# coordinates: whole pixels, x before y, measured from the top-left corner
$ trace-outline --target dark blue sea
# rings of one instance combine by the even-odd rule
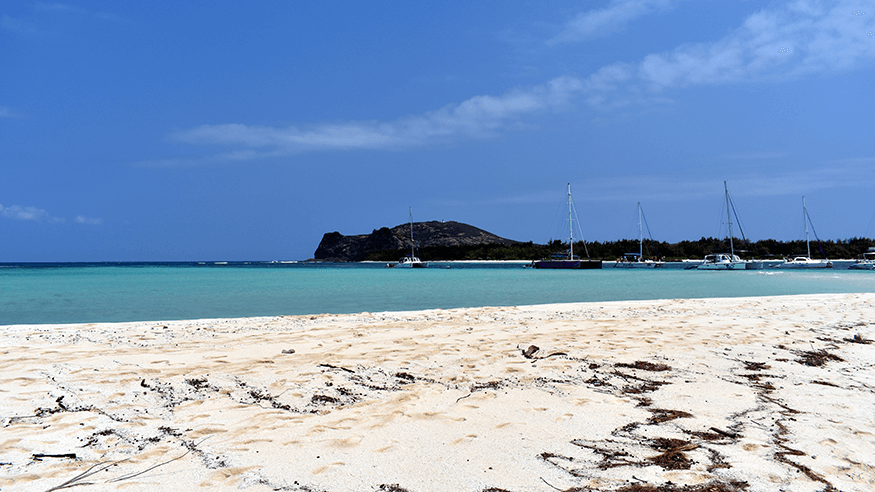
[[[384,264],[281,263],[269,262],[186,262],[182,263],[94,263],[26,264],[0,263],[0,324],[42,324],[213,318],[421,310],[426,309],[600,301],[759,296],[799,294],[875,292],[875,272],[847,270],[848,263],[837,262],[834,269],[813,271],[753,270],[722,272],[686,270],[687,263],[669,264],[668,268],[651,270],[614,269],[607,261],[603,270],[561,271],[526,269],[519,263],[431,263],[429,269],[386,269]]]

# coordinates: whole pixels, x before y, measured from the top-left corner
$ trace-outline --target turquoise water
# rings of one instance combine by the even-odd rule
[[[723,272],[691,271],[676,267],[659,270],[612,269],[577,271],[551,271],[528,269],[518,265],[453,265],[447,269],[435,264],[424,270],[385,269],[380,265],[237,264],[219,265],[178,264],[120,264],[0,265],[0,324],[65,323],[154,320],[417,310],[421,309],[672,298],[736,297],[820,293],[875,292],[875,272],[837,269],[825,271],[755,271]]]

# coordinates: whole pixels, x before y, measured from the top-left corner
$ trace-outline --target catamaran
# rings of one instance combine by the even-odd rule
[[[786,257],[784,262],[774,266],[776,268],[794,268],[798,269],[829,268],[833,267],[832,261],[827,260],[824,253],[824,259],[812,259],[810,251],[809,230],[809,224],[811,224],[811,229],[814,230],[813,224],[807,211],[805,200],[805,196],[802,197],[803,211],[803,220],[805,224],[807,255],[795,255]],[[819,245],[820,243],[815,230],[815,235]],[[823,254],[822,246],[821,253]]]
[[[415,247],[414,232],[412,216],[412,208],[410,208],[410,228],[411,250],[411,254],[402,258],[395,264],[388,264],[389,267],[406,268],[428,268],[428,262],[422,262],[415,254]]]
[[[747,268],[748,262],[739,258],[734,252],[734,246],[732,234],[732,215],[734,208],[728,190],[728,184],[724,181],[725,196],[728,220],[730,251],[728,254],[724,252],[716,252],[705,256],[704,261],[695,268],[701,270],[743,270]]]
[[[871,247],[857,259],[855,263],[852,264],[847,268],[857,270],[875,270],[875,247]]]
[[[643,214],[640,202],[638,202],[638,209],[639,247],[639,252],[635,253],[625,253],[614,265],[615,268],[655,268],[664,266],[664,262],[651,259],[645,259],[643,253],[643,231],[642,224]]]
[[[540,269],[602,269],[602,262],[599,260],[590,260],[584,243],[585,251],[587,255],[587,259],[581,259],[573,253],[573,247],[574,242],[573,227],[574,210],[571,192],[570,182],[567,187],[568,218],[569,226],[569,249],[567,254],[555,254],[546,259],[538,260],[532,262],[532,267]]]

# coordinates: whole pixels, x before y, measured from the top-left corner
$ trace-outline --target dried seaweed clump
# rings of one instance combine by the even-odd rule
[[[636,361],[632,364],[626,363],[619,363],[615,364],[616,367],[629,368],[654,372],[667,371],[671,370],[671,367],[665,364],[658,363],[654,363],[643,361]]]
[[[825,350],[813,350],[811,351],[803,351],[796,353],[800,357],[795,361],[801,364],[813,367],[817,367],[825,365],[829,361],[835,361],[842,362],[845,360],[840,357]]]

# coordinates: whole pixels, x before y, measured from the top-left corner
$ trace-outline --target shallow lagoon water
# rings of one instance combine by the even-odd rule
[[[253,262],[224,265],[188,263],[0,265],[0,325],[159,320],[420,310],[427,309],[579,302],[690,298],[735,297],[830,293],[875,292],[875,272],[840,269],[812,271],[751,270],[732,272],[683,270],[683,265],[653,270],[613,269],[608,262],[603,270],[567,271],[534,270],[518,264],[433,264],[427,269],[388,269],[379,264],[282,264]]]

